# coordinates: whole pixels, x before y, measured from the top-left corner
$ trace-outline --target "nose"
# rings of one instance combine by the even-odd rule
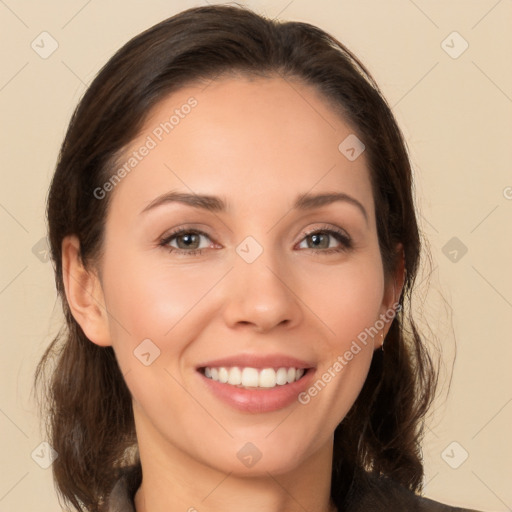
[[[262,333],[267,332],[279,326],[290,328],[300,323],[303,313],[300,300],[294,289],[298,286],[294,281],[293,274],[289,269],[285,271],[269,253],[269,251],[264,251],[255,262],[249,263],[238,257],[225,285],[224,319],[227,325],[232,328],[238,328],[242,325],[250,326],[254,331]]]

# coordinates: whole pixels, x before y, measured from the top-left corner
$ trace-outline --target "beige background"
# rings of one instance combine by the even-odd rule
[[[279,0],[247,2],[257,11],[273,17],[311,22],[332,33],[351,48],[373,72],[406,135],[413,160],[422,229],[431,246],[433,260],[430,289],[425,304],[425,319],[444,347],[447,372],[452,366],[454,340],[458,344],[451,390],[439,399],[425,439],[426,495],[448,503],[490,511],[512,510],[511,462],[512,378],[509,369],[511,360],[512,274],[510,270],[512,191],[511,155],[512,101],[512,3],[508,0],[451,1],[441,0],[346,0]],[[36,1],[0,0],[0,35],[3,59],[0,74],[1,137],[2,143],[0,205],[2,236],[0,275],[0,303],[2,327],[0,423],[1,439],[0,512],[16,510],[46,512],[60,510],[52,488],[51,469],[42,469],[30,456],[43,440],[30,390],[34,366],[60,323],[51,267],[38,244],[45,234],[44,207],[49,182],[69,117],[89,82],[114,51],[140,31],[180,10],[206,2],[150,0],[145,2],[85,0]],[[45,30],[59,43],[56,51],[44,60],[30,45]],[[445,244],[455,236],[460,247]],[[450,467],[461,463],[466,451],[469,457],[456,469]],[[466,45],[466,52],[453,59]],[[468,249],[462,256],[461,243]]]

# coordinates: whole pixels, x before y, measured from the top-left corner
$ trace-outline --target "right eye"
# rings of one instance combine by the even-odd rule
[[[176,252],[185,255],[192,255],[201,254],[203,249],[207,248],[212,245],[201,246],[201,239],[203,238],[210,239],[208,235],[202,231],[184,228],[180,228],[171,233],[161,240],[159,245],[169,250],[169,252]]]

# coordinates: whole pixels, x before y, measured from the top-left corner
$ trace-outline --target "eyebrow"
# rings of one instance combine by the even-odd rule
[[[179,203],[216,213],[227,211],[226,202],[221,198],[216,196],[185,193],[172,191],[159,196],[149,203],[141,212],[141,214],[160,206],[172,203]],[[298,196],[293,206],[294,209],[303,210],[309,210],[332,204],[336,202],[346,202],[358,208],[368,223],[368,214],[362,203],[353,197],[345,193],[325,193],[315,194],[305,193]]]

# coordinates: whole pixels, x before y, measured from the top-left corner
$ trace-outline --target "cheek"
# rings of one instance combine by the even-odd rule
[[[148,258],[139,257],[127,258],[115,260],[112,265],[107,261],[104,266],[106,279],[103,285],[108,309],[128,331],[138,336],[162,338],[199,303],[210,287],[218,279],[215,272],[210,268],[208,272],[182,269],[167,266],[164,260],[156,263]],[[114,322],[113,328],[119,333],[119,325]]]
[[[326,327],[328,344],[325,348],[328,353],[338,353],[361,333],[374,324],[378,318],[382,304],[384,291],[384,279],[380,258],[371,255],[337,266],[319,266],[313,273],[311,267],[302,281],[301,290],[301,297],[306,304]]]

